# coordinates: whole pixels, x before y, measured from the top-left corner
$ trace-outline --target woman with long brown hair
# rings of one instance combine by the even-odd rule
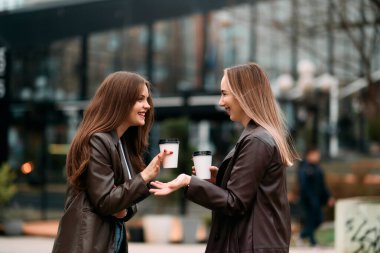
[[[68,253],[83,252],[115,253],[128,251],[124,223],[136,213],[136,204],[149,195],[149,190],[147,183],[158,175],[162,160],[167,152],[161,152],[146,166],[143,161],[142,156],[148,145],[148,135],[153,122],[153,106],[149,82],[139,75],[134,73],[120,71],[109,75],[102,83],[84,113],[83,119],[71,144],[66,161],[67,176],[69,185],[67,190],[64,213],[61,219],[57,236],[54,244],[53,253],[62,252]]]
[[[166,183],[156,181],[151,183],[156,189],[149,190],[159,196],[164,196],[182,187],[187,187],[186,197],[190,200],[212,210],[212,225],[207,245],[206,252],[226,252],[230,253],[241,252],[251,253],[255,252],[270,253],[288,252],[290,241],[290,211],[287,197],[286,176],[285,168],[291,165],[298,156],[290,141],[288,132],[279,108],[273,95],[268,78],[260,66],[254,63],[249,63],[225,69],[221,84],[221,96],[219,105],[225,108],[231,120],[242,124],[245,128],[235,146],[229,153],[222,162],[219,169],[214,166],[210,167],[212,178],[208,181],[202,180],[194,176],[181,174],[173,181]]]

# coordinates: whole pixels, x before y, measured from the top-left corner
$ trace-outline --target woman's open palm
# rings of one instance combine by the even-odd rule
[[[190,183],[191,177],[185,174],[180,174],[177,178],[169,182],[165,183],[158,181],[151,182],[152,186],[156,187],[149,190],[152,193],[157,196],[165,196],[181,188],[186,186]]]

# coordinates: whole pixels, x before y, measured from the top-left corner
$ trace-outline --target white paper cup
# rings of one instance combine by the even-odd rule
[[[160,139],[159,143],[160,151],[166,150],[169,152],[174,152],[170,155],[167,155],[164,159],[162,164],[163,168],[177,168],[178,166],[179,143],[179,140],[175,138],[169,138],[167,139]]]
[[[209,179],[211,178],[210,167],[212,163],[212,158],[211,151],[197,151],[193,153],[193,160],[196,173],[196,176],[200,178],[201,179]]]

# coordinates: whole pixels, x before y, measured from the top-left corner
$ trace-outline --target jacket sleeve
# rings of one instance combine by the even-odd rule
[[[331,196],[331,194],[327,186],[325,176],[323,171],[321,167],[319,167],[320,172],[321,190],[320,203],[323,207],[324,206],[326,205],[328,201]]]
[[[307,181],[309,181],[307,177],[306,170],[308,165],[307,165],[305,161],[302,161],[299,165],[298,172],[298,176],[300,200],[303,201],[304,201],[310,198],[311,197],[313,197],[313,193],[311,191],[310,193],[309,186],[308,188],[310,182]]]
[[[226,190],[220,187],[200,179],[196,177],[192,177],[190,184],[186,193],[188,199],[207,208],[216,211],[221,211],[227,215],[234,216],[244,215],[247,210],[252,206],[257,191],[264,174],[272,158],[273,152],[269,145],[257,138],[253,137],[247,137],[241,141],[240,146],[237,150],[236,158],[234,162],[230,177],[227,183]]]
[[[114,186],[114,170],[112,162],[112,152],[111,143],[97,135],[95,135],[90,139],[91,155],[85,177],[86,177],[86,191],[91,202],[94,206],[97,212],[103,215],[111,215],[123,209],[127,208],[140,201],[149,195],[149,190],[144,180],[142,179],[141,174],[137,174],[133,179],[125,181],[122,185]]]

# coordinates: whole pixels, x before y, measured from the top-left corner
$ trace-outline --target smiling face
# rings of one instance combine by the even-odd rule
[[[141,126],[145,125],[145,117],[147,112],[151,107],[148,101],[149,97],[149,93],[147,85],[143,85],[143,88],[142,88],[139,96],[138,99],[133,106],[127,118],[117,129],[117,133],[119,137],[120,138],[127,129],[132,126]]]
[[[148,89],[146,85],[143,85],[143,88],[141,89],[141,93],[139,96],[138,100],[137,100],[132,108],[131,112],[130,112],[126,122],[129,126],[141,126],[145,125],[145,116],[146,112],[150,109],[150,106],[148,102],[149,94],[149,93]]]
[[[235,97],[232,93],[228,84],[228,79],[226,74],[225,73],[221,81],[221,97],[219,101],[219,104],[222,108],[223,106],[230,117],[230,119],[233,121],[242,123],[245,127],[247,125],[250,119],[245,112],[244,112],[239,103]]]

